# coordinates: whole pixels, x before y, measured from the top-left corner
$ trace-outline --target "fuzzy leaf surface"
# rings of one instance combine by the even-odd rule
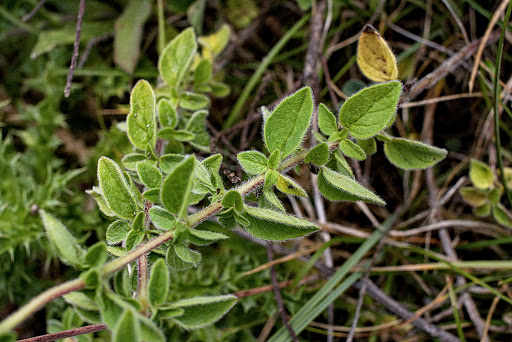
[[[338,126],[337,128],[336,118],[332,112],[328,108],[325,104],[321,103],[318,108],[318,127],[322,133],[329,136],[333,134],[338,132]]]
[[[274,241],[281,241],[301,237],[307,235],[320,229],[319,227],[308,221],[304,220],[269,209],[250,207],[246,205],[243,217],[249,221],[249,225],[244,228],[252,235],[258,238]]]
[[[185,329],[197,329],[214,323],[223,317],[237,302],[237,297],[233,295],[222,295],[224,296],[199,297],[185,299],[172,303],[172,307],[176,309],[183,309],[184,311],[182,315],[172,318],[177,323]]]
[[[385,128],[395,115],[396,109],[400,96],[402,85],[398,80],[371,86],[360,91],[347,99],[344,103],[340,110],[339,116],[339,120],[343,127],[348,128],[351,135],[357,139],[367,139],[374,136]]]
[[[334,201],[346,201],[344,200],[353,201],[360,200],[378,205],[385,205],[385,202],[378,196],[364,187],[354,179],[336,172],[324,166],[318,175],[317,184],[322,194],[328,199]]]
[[[154,149],[156,141],[156,101],[154,92],[150,84],[144,80],[140,80],[133,88],[130,99],[130,112],[127,117],[127,131],[128,137],[133,145],[140,150],[145,150],[149,143]]]
[[[418,141],[416,141],[400,138],[393,138],[392,140],[384,144],[384,152],[390,162],[396,166],[405,170],[424,169],[433,165],[445,158],[447,154],[446,150],[431,146]]]
[[[165,208],[172,213],[177,214],[179,219],[183,218],[186,214],[186,210],[189,204],[189,200],[193,184],[196,162],[195,156],[190,156],[176,166],[174,168],[164,180],[161,190],[161,201]]]
[[[189,68],[197,49],[196,37],[193,28],[188,28],[175,37],[163,50],[158,62],[158,68],[161,76],[168,85],[172,87],[179,87],[185,75]]]
[[[79,266],[83,264],[84,260],[85,252],[78,243],[77,240],[60,221],[50,214],[40,208],[39,213],[42,219],[45,230],[50,241],[55,248],[60,259],[65,263],[69,265]]]
[[[250,174],[256,175],[263,173],[267,170],[267,161],[268,163],[267,157],[258,151],[244,151],[237,154],[237,158],[244,171]]]
[[[313,99],[310,87],[304,87],[293,94],[287,97],[277,105],[265,122],[264,127],[264,141],[269,151],[273,151],[277,149],[281,151],[281,159],[283,159],[295,150],[300,144],[310,124],[313,111]]]
[[[148,285],[148,298],[151,305],[155,305],[160,304],[166,301],[168,293],[169,287],[169,274],[167,266],[164,259],[160,258],[152,265],[150,272],[150,277]]]
[[[133,196],[130,187],[119,166],[112,159],[105,157],[101,157],[98,162],[98,171],[97,171],[99,183],[104,198],[111,210],[116,213],[119,217],[127,219],[133,219],[138,209],[136,200]]]

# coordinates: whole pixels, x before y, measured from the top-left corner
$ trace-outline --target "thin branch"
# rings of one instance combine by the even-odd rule
[[[77,67],[78,69],[83,68],[91,52],[93,47],[101,42],[110,38],[114,36],[114,34],[112,33],[108,33],[101,35],[94,38],[89,41],[85,49],[82,53]]]
[[[81,33],[82,25],[84,17],[85,11],[85,0],[80,0],[77,18],[76,33],[74,44],[73,53],[72,58],[67,77],[66,84],[64,92],[65,98],[69,97],[70,93],[71,84],[73,76],[74,71],[76,67],[78,59]]]
[[[36,4],[32,10],[21,18],[22,23],[23,22],[27,22],[28,21],[35,16],[42,6],[45,4],[46,0],[40,0],[38,4]]]
[[[38,336],[21,340],[18,340],[18,342],[49,342],[67,338],[86,334],[101,331],[109,329],[106,324],[94,324],[96,325],[91,325],[59,332],[55,333]]]
[[[297,336],[290,324],[287,318],[286,313],[282,299],[279,287],[277,280],[277,275],[274,264],[270,268],[271,277],[271,281],[273,289],[274,295],[278,308],[278,310],[284,325],[285,325],[291,337],[294,342],[298,342],[299,341]],[[272,248],[272,244],[269,240],[267,243],[267,254],[269,262],[272,262],[274,257],[274,253]]]

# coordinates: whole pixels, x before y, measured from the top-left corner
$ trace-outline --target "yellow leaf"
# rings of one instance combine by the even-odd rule
[[[394,55],[384,39],[380,35],[376,29],[370,25],[366,25],[363,30],[359,38],[357,56],[357,63],[362,73],[369,79],[375,82],[384,82],[397,79],[398,75],[398,71],[396,59]]]
[[[303,197],[308,197],[308,196],[305,190],[291,179],[285,176],[281,175],[279,175],[279,177],[275,185],[277,189],[284,193]]]
[[[230,35],[230,29],[228,25],[224,24],[218,31],[214,33],[207,36],[198,37],[199,44],[203,46],[202,55],[203,57],[208,59],[213,63],[214,58],[223,51],[229,41]]]

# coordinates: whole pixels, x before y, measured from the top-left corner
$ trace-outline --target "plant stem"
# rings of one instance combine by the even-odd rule
[[[78,290],[83,289],[86,285],[82,279],[78,278],[51,288],[42,293],[23,306],[0,323],[0,333],[9,332],[31,315],[36,312],[46,304],[59,297],[67,293]],[[164,243],[173,238],[175,231],[168,231],[149,241],[130,252],[102,266],[99,271],[101,277],[103,278],[111,274],[120,269]],[[192,227],[212,216],[222,209],[221,201],[217,201],[204,209],[188,217],[187,221],[188,225]],[[239,186],[236,190],[244,196],[250,193],[263,184],[264,180],[264,176],[260,175]],[[309,150],[305,150],[282,162],[278,169],[279,172],[285,172],[304,160]],[[330,143],[329,147],[331,151],[337,147],[338,143]]]
[[[82,327],[54,333],[38,336],[17,341],[19,342],[47,342],[54,341],[65,338],[87,334],[108,329],[107,324],[96,324]]]
[[[73,280],[57,285],[43,292],[29,301],[29,302],[20,308],[1,322],[0,323],[0,333],[5,333],[12,330],[27,318],[40,309],[46,304],[59,297],[67,293],[84,288],[86,285],[82,279],[78,278]]]

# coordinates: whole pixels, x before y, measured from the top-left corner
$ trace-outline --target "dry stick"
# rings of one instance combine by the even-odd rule
[[[76,34],[75,38],[72,58],[67,77],[66,84],[64,92],[65,98],[69,97],[70,93],[71,84],[75,67],[77,63],[79,52],[80,39],[82,26],[85,10],[85,0],[80,0],[78,13],[77,17]]]
[[[91,325],[73,329],[55,333],[38,336],[21,340],[18,340],[18,342],[49,342],[57,340],[86,334],[100,331],[109,329],[106,324],[94,324],[96,325]]]
[[[297,342],[299,341],[297,336],[290,324],[287,317],[282,298],[278,284],[276,270],[274,264],[270,268],[271,277],[271,281],[275,298],[278,306],[278,310],[284,325],[285,325],[293,341]],[[274,254],[271,241],[267,241],[267,254],[269,262],[273,262]]]
[[[402,102],[408,102],[408,100],[413,99],[426,89],[431,87],[440,80],[452,72],[475,52],[481,40],[477,40],[469,44],[456,54],[441,64],[438,68],[421,79],[409,89],[408,93],[404,93]],[[492,32],[485,44],[490,44],[496,41],[500,35],[500,31],[498,30]]]
[[[415,315],[403,306],[385,293],[370,280],[367,280],[367,291],[368,295],[381,304],[393,314],[405,320],[412,319]],[[447,342],[461,342],[458,338],[421,318],[417,318],[410,323],[417,328],[435,337]],[[254,237],[245,231],[240,229],[236,229],[235,232],[244,238],[262,246],[266,246],[266,242],[258,239]],[[327,267],[326,265],[320,262],[315,262],[314,267],[325,274],[326,276],[330,276],[334,274],[335,270]],[[285,255],[294,253],[294,251],[280,245],[272,245],[275,252]],[[354,284],[356,288],[360,289],[363,284],[359,281]],[[307,262],[310,258],[303,256],[297,259]]]
[[[449,0],[442,0],[443,3],[447,8],[448,9],[460,30],[466,43],[469,43],[469,38],[464,26],[461,20],[451,5]]]
[[[40,0],[38,4],[32,9],[32,11],[22,17],[21,20],[22,22],[26,22],[30,20],[31,18],[35,16],[35,15],[40,9],[44,4],[47,1],[45,0]]]
[[[94,38],[89,41],[84,51],[83,51],[79,61],[78,64],[77,68],[82,68],[85,64],[91,52],[93,47],[101,42],[110,38],[114,36],[114,34],[112,33],[108,33],[101,35]]]
[[[320,91],[319,87],[318,70],[319,65],[318,61],[322,53],[325,41],[325,31],[328,30],[330,23],[324,20],[326,13],[327,5],[325,0],[318,2],[310,24],[310,31],[308,39],[308,47],[306,53],[304,67],[302,72],[304,84],[311,87],[314,97],[315,104],[317,105]],[[323,199],[317,187],[313,184],[313,197],[315,205],[316,213],[319,223],[325,223],[327,221]],[[334,307],[332,303],[327,307],[329,330],[328,328],[327,342],[333,342],[333,333],[332,326],[334,323]],[[333,268],[333,263],[332,252],[331,248],[327,248],[324,252],[325,260],[328,267]],[[312,132],[317,130],[317,110],[314,110],[312,122],[313,122]],[[325,231],[320,231],[320,238],[327,243],[330,239],[329,233]],[[311,183],[316,183],[316,177],[312,174],[310,179]],[[311,143],[315,144],[315,137],[311,133]]]
[[[473,90],[474,83],[482,55],[484,49],[487,44],[487,41],[491,39],[491,32],[496,23],[500,17],[504,12],[510,0],[503,0],[498,8],[494,13],[482,38],[479,45],[478,50],[475,56],[475,60],[471,74],[469,85],[469,92],[472,92]],[[508,25],[508,23],[503,23],[504,25]]]

